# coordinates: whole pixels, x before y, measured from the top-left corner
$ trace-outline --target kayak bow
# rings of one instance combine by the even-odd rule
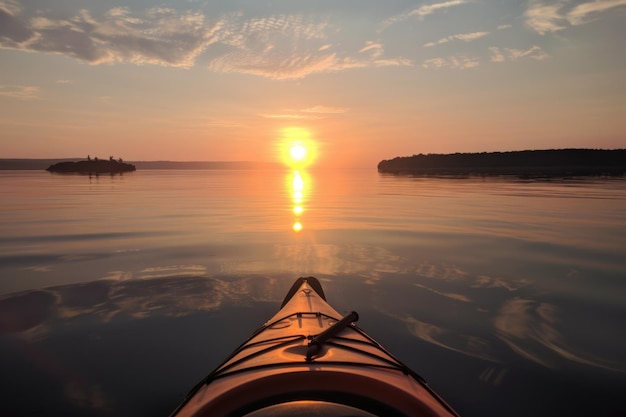
[[[456,412],[428,386],[425,381],[354,324],[359,318],[355,311],[343,317],[327,303],[321,284],[314,276],[296,280],[276,314],[239,347],[217,368],[192,389],[184,401],[173,413],[171,417],[238,416],[258,417],[309,416],[459,416]]]

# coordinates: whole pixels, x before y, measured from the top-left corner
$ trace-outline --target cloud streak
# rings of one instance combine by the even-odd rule
[[[626,0],[600,0],[588,1],[570,8],[568,1],[562,0],[548,3],[538,0],[531,0],[528,8],[524,14],[526,25],[540,34],[544,34],[559,31],[565,29],[569,26],[576,26],[588,23],[600,14],[614,8],[622,6],[626,6]]]
[[[626,0],[598,0],[581,4],[573,8],[566,16],[571,25],[578,25],[587,23],[589,17],[616,7],[622,6],[626,6]]]
[[[39,94],[40,88],[37,86],[23,86],[25,85],[14,86],[0,85],[0,97],[6,97],[21,100],[35,100],[39,98]]]
[[[360,50],[359,49],[359,53],[363,53],[368,52],[372,57],[373,58],[378,58],[382,56],[384,52],[383,44],[372,42],[373,41],[369,41],[365,44],[367,45]]]
[[[499,62],[516,61],[527,58],[537,60],[543,60],[548,58],[550,56],[540,47],[535,45],[525,50],[506,48],[490,47],[489,49],[491,53],[490,62]]]
[[[329,114],[341,114],[345,113],[350,109],[342,107],[334,107],[319,105],[311,107],[301,110],[302,112],[306,113]]]
[[[291,119],[295,120],[300,119],[318,119],[343,114],[349,111],[349,108],[328,106],[322,105],[317,105],[299,110],[287,110],[282,113],[260,114],[261,117],[273,119]]]
[[[420,7],[409,12],[408,16],[417,16],[421,17],[429,15],[434,13],[437,11],[449,8],[455,6],[467,3],[467,0],[450,0],[444,2],[428,5],[424,5]]]
[[[452,7],[468,3],[468,0],[451,0],[427,5],[423,5],[419,7],[389,18],[384,21],[382,25],[383,29],[402,21],[412,18],[424,18],[424,17],[435,13],[439,11],[443,11]]]
[[[546,5],[538,1],[531,1],[528,9],[524,15],[526,19],[526,24],[535,31],[542,35],[549,32],[553,32],[561,30],[565,28],[564,23],[564,19],[559,10],[563,7],[563,3],[559,3]]]
[[[451,56],[447,57],[439,57],[426,60],[423,62],[422,67],[426,69],[441,69],[445,68],[454,69],[467,69],[476,68],[480,66],[480,62],[478,58],[474,57],[460,56]]]
[[[442,44],[457,40],[468,42],[481,38],[485,36],[489,35],[489,32],[472,32],[474,33],[460,34],[452,35],[438,40],[433,42],[431,42],[424,44],[424,47],[431,47]]]

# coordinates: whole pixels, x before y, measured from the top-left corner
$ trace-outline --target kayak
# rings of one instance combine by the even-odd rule
[[[458,416],[451,406],[430,388],[423,378],[403,364],[366,333],[354,324],[358,319],[357,312],[351,312],[344,317],[328,304],[321,283],[314,277],[298,278],[287,294],[279,311],[228,357],[225,361],[193,388],[171,417],[237,416],[256,417],[317,416],[351,416],[360,417],[383,416]]]

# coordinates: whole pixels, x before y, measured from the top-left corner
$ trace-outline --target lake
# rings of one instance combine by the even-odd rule
[[[356,310],[361,318],[358,325],[418,373],[463,416],[626,415],[623,394],[626,388],[626,181],[624,177],[538,180],[496,177],[438,178],[380,175],[374,170],[317,171],[259,170],[147,170],[112,176],[59,175],[41,171],[0,171],[0,364],[3,415],[16,416],[167,416],[196,384],[278,309],[283,297],[296,277],[314,275],[321,281],[330,304],[341,312]]]

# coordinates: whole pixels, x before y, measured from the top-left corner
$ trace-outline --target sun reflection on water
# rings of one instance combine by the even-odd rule
[[[299,170],[294,170],[288,177],[289,190],[291,196],[292,210],[294,217],[292,228],[294,232],[299,232],[303,229],[303,225],[301,221],[301,218],[304,212],[305,194],[306,189],[305,185],[306,181],[305,182],[306,173]]]

